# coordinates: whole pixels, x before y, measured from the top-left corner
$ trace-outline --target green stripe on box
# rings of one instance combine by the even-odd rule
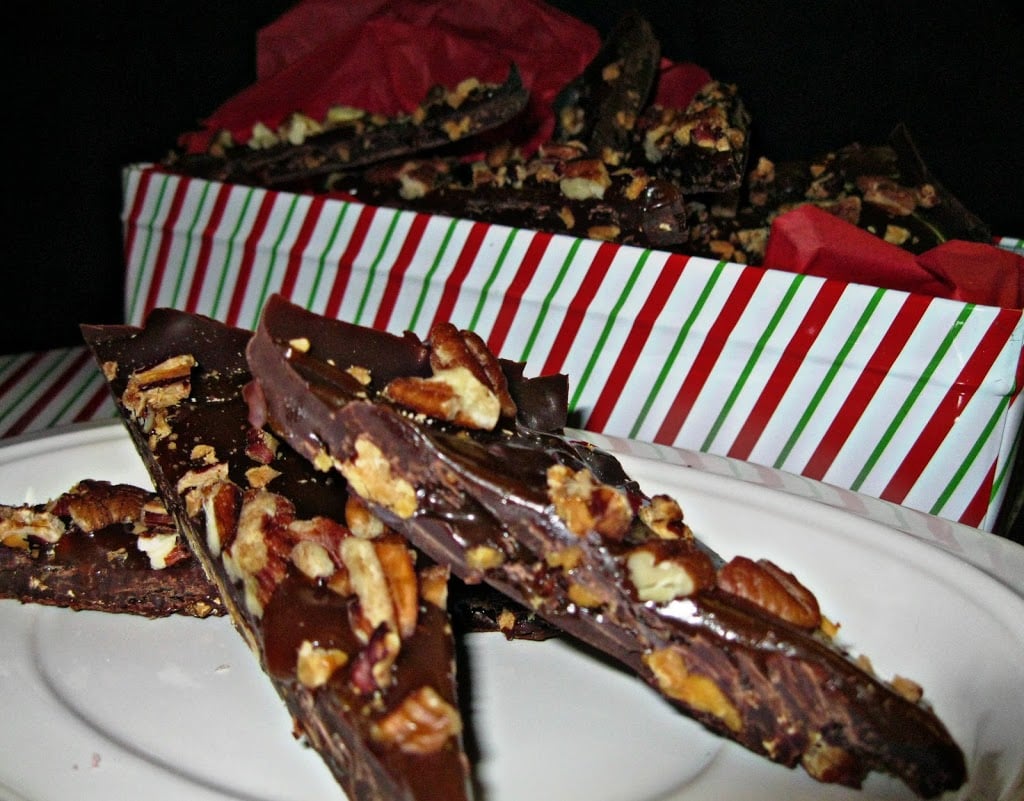
[[[857,491],[871,473],[900,427],[909,414],[912,407],[927,385],[929,380],[940,364],[974,308],[974,304],[967,304],[960,313],[926,366],[875,447],[858,475],[852,483],[850,488]]]
[[[426,298],[435,276],[446,253],[458,224],[458,220],[452,219],[448,226],[441,243],[433,260],[424,277],[411,319],[408,325],[408,330],[415,331],[426,302]]]
[[[198,205],[190,223],[185,241],[185,249],[179,262],[175,284],[170,306],[178,308],[178,300],[182,287],[193,243],[195,239],[195,232],[203,212],[212,184],[207,182],[203,182]]]
[[[362,317],[367,305],[370,292],[374,282],[377,271],[381,263],[401,216],[401,212],[396,210],[392,215],[391,219],[376,255],[371,263],[368,274],[353,322],[357,325],[361,324]]]
[[[160,214],[163,204],[169,179],[166,175],[160,177],[156,203],[153,212],[146,222],[146,231],[141,258],[139,259],[137,277],[130,308],[129,320],[135,320],[143,282],[142,278],[145,274],[147,264],[155,233],[156,219]]]
[[[576,409],[585,387],[598,361],[603,355],[607,341],[623,307],[638,279],[650,255],[650,250],[643,250],[626,283],[613,306],[603,327],[591,356],[577,381],[576,389],[569,404],[571,410]]]
[[[979,437],[975,441],[967,455],[954,472],[952,477],[929,510],[932,515],[939,515],[953,494],[962,482],[979,455],[986,442],[991,438],[992,433],[1000,422],[1009,404],[1009,396],[1003,396],[997,405],[996,409],[990,417]],[[990,495],[988,506],[990,506],[997,495],[1000,484],[1005,474],[1005,469],[994,482]],[[1006,463],[1012,464],[1012,459]]]
[[[249,207],[255,190],[251,188],[244,192],[242,206],[234,227],[229,236],[227,246],[227,253],[224,259],[212,307],[211,314],[214,318],[219,318],[218,308],[222,299],[226,285],[233,252]]]
[[[513,228],[506,238],[497,260],[480,290],[480,295],[467,328],[475,331],[490,292],[506,260],[516,236],[520,230]]]
[[[540,310],[529,335],[519,360],[525,363],[529,360],[529,356],[543,327],[546,318],[549,312],[551,304],[558,292],[583,241],[579,239],[574,239],[567,255],[562,264],[550,290],[542,301]]]
[[[312,286],[306,304],[306,308],[313,309],[314,299],[319,289],[326,267],[327,256],[336,241],[342,225],[351,204],[346,202],[341,204],[341,210],[335,221],[325,246],[318,257],[317,267]]]
[[[766,326],[739,375],[738,379],[725,401],[719,414],[700,448],[701,451],[709,451],[714,440],[732,409],[783,317],[785,313],[791,305],[798,289],[802,283],[805,276],[798,273],[790,284],[779,305]]]
[[[853,348],[865,330],[885,294],[885,290],[879,289],[874,292],[836,357],[830,365],[823,380],[818,387],[772,466],[776,468],[782,468],[792,450],[811,420]]]
[[[273,273],[281,250],[281,246],[299,201],[300,195],[293,195],[283,223],[279,228],[277,237],[274,241],[272,248],[270,264],[265,272],[264,277],[255,311],[255,317],[250,327],[254,331],[258,325],[260,314],[270,290]]]
[[[664,363],[629,433],[629,438],[636,438],[661,390],[669,375],[673,370],[680,351],[691,329],[701,314],[715,286],[723,273],[726,262],[721,260],[715,266],[689,314],[682,324]]]

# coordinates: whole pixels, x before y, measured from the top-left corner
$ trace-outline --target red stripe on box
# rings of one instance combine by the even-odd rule
[[[656,442],[672,444],[679,433],[689,413],[712,372],[732,332],[750,301],[764,274],[763,270],[747,269],[742,271],[728,299],[712,325],[689,370],[654,438]]]
[[[993,462],[990,466],[981,485],[959,518],[959,522],[976,528],[981,526],[990,508],[992,499],[992,490],[994,483],[997,464]]]
[[[387,327],[399,296],[405,275],[418,249],[431,216],[427,214],[416,213],[414,216],[397,258],[388,271],[387,282],[372,327],[383,330]]]
[[[279,291],[285,297],[291,300],[301,269],[306,250],[320,219],[327,197],[322,195],[314,195],[304,218],[302,226],[290,252],[286,270]]]
[[[75,422],[82,422],[92,420],[96,415],[98,411],[108,399],[113,403],[113,398],[108,385],[106,381],[104,381],[74,417]]]
[[[683,271],[690,258],[673,254],[666,260],[652,289],[639,312],[616,361],[610,372],[606,383],[586,423],[587,429],[600,431],[607,423],[622,394],[623,389],[631,374],[633,366],[637,363],[654,327]]]
[[[924,296],[908,295],[899,312],[895,315],[885,334],[850,391],[805,467],[800,471],[802,475],[820,480],[827,472],[889,372],[893,364],[917,327],[931,302],[930,298]]]
[[[251,279],[254,265],[259,249],[259,244],[268,224],[278,193],[267,190],[264,195],[252,227],[245,240],[242,259],[239,268],[226,319],[228,325],[237,325],[243,303],[246,297]]]
[[[747,460],[790,387],[796,374],[804,362],[808,351],[817,339],[821,330],[839,302],[845,288],[845,284],[830,281],[824,282],[800,323],[795,334],[787,345],[761,393],[727,453],[730,457]]]
[[[198,309],[202,289],[209,266],[213,247],[216,240],[216,234],[223,220],[224,214],[232,195],[231,186],[227,184],[221,184],[218,190],[210,217],[201,235],[201,244],[195,271],[186,302],[186,310],[193,313]]]
[[[971,352],[970,356],[950,388],[939,403],[907,454],[880,495],[884,499],[897,503],[902,503],[934,455],[936,448],[948,433],[956,432],[956,421],[963,409],[977,393],[1015,326],[1015,320],[999,314],[988,329],[980,342]]]
[[[153,268],[153,275],[142,313],[143,317],[156,306],[159,293],[167,267],[171,247],[176,237],[169,234],[161,237],[158,252]],[[176,184],[169,211],[164,223],[165,229],[169,232],[176,230],[181,215],[189,184],[189,180],[179,179]]]
[[[553,234],[537,232],[532,234],[532,238],[511,282],[503,296],[501,305],[488,338],[488,347],[495,353],[501,352],[519,308],[519,304],[534,276],[552,238]]]
[[[44,408],[52,402],[68,384],[71,379],[91,357],[91,352],[84,348],[72,361],[68,366],[62,369],[56,379],[49,381],[46,389],[26,411],[5,431],[5,436],[15,436],[25,431]]]
[[[339,260],[324,313],[328,318],[336,318],[344,298],[348,282],[351,277],[353,265],[364,243],[375,214],[375,209],[371,206],[363,206],[361,210],[345,250]]]
[[[431,329],[435,323],[450,321],[461,287],[475,260],[490,227],[487,223],[474,222],[456,261],[453,271],[445,282],[441,298],[431,324]]]
[[[596,296],[615,256],[621,249],[619,245],[602,243],[595,254],[574,297],[569,302],[564,318],[541,371],[543,375],[560,372],[572,346],[576,339],[591,303]]]
[[[138,221],[141,215],[153,176],[153,169],[148,169],[140,171],[140,178],[126,225],[127,233],[124,245],[124,256],[126,264],[130,263],[130,256],[135,244],[135,238],[139,229]]]

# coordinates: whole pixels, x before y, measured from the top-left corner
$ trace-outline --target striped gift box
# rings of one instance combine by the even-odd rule
[[[146,164],[125,170],[123,216],[127,265],[126,318],[139,323],[157,305],[183,308],[245,327],[254,326],[266,297],[275,291],[314,311],[395,332],[410,330],[424,336],[434,320],[446,319],[479,332],[500,355],[526,362],[528,374],[560,371],[569,374],[574,423],[589,430],[737,458],[804,476],[977,527],[991,529],[1004,496],[1021,418],[1023,313],[623,246],[318,197],[172,176]]]

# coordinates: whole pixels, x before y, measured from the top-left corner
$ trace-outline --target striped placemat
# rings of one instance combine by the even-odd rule
[[[0,356],[0,438],[8,438],[81,422],[115,417],[116,410],[105,381],[86,345],[37,352]]]

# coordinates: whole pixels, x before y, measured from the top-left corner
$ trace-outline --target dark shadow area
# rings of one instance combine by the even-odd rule
[[[14,177],[5,193],[5,312],[0,319],[0,353],[79,344],[78,323],[116,323],[122,317],[121,170],[128,163],[161,159],[174,145],[177,136],[255,79],[255,36],[259,28],[293,5],[285,0],[179,0],[174,4],[111,2],[58,3],[17,1],[4,5],[4,54],[8,87],[8,164]],[[638,0],[636,6],[650,19],[668,57],[703,64],[714,76],[737,84],[753,115],[753,149],[777,159],[808,157],[853,141],[882,142],[897,121],[906,121],[932,171],[998,234],[1024,237],[1024,150],[1019,146],[1024,125],[1024,19],[1014,3],[1000,2],[970,5],[943,0],[924,6],[865,1],[831,3]],[[627,5],[555,0],[554,4],[607,31]]]

